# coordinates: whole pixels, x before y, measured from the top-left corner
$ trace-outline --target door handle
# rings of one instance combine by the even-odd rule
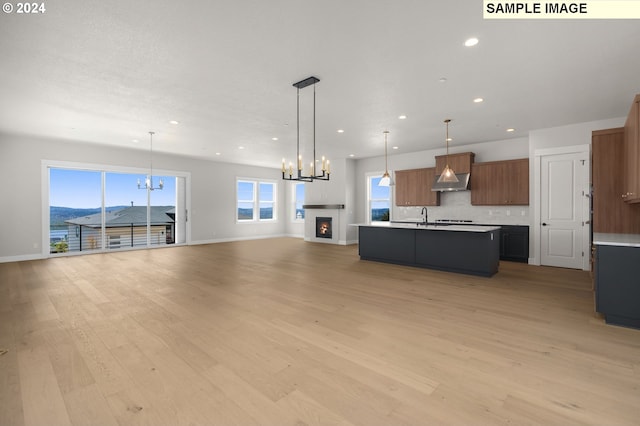
[[[543,222],[542,225],[543,226],[548,226],[548,224]]]

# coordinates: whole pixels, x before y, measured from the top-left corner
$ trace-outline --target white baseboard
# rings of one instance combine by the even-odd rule
[[[0,257],[0,263],[4,263],[15,262],[23,261],[38,260],[47,258],[44,255],[40,254],[28,254],[30,255],[26,255],[10,256]]]
[[[245,237],[241,237],[225,238],[217,239],[203,240],[191,241],[190,245],[212,244],[219,243],[239,241],[244,241],[262,239],[280,238],[287,237],[298,237],[294,235],[280,234],[275,235],[253,236]]]

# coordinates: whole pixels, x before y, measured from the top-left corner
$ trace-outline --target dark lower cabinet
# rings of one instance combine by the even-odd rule
[[[359,238],[359,255],[363,258],[375,260],[382,259],[403,264],[411,264],[415,263],[416,244],[415,239],[415,230],[411,229],[403,229],[379,227],[360,227]]]
[[[447,227],[443,227],[436,230],[421,228],[412,229],[371,226],[359,226],[359,254],[361,259],[406,265],[488,277],[498,272],[499,262],[499,229],[483,232],[447,231]]]
[[[636,328],[640,328],[640,247],[596,245],[595,271],[596,311],[603,314],[607,323]]]
[[[529,226],[501,225],[500,252],[500,259],[503,260],[527,263],[529,256]]]

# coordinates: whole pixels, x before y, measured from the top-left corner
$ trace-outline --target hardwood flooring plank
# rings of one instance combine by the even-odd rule
[[[0,348],[3,352],[0,356],[0,415],[1,423],[9,425],[24,425],[23,400],[21,393],[21,378],[19,374],[18,353],[15,344],[4,339]],[[8,324],[4,324],[4,315],[0,320],[0,327],[5,328]]]
[[[20,388],[22,396],[22,404],[24,412],[24,424],[28,426],[55,425],[71,425],[66,407],[52,367],[50,363],[48,354],[44,348],[22,349],[18,351],[18,369],[20,377]]]
[[[230,399],[234,401],[240,408],[254,419],[258,424],[273,425],[300,425],[304,424],[294,413],[286,410],[272,401],[263,394],[223,365],[219,364],[203,372],[204,376],[219,389]]]
[[[91,426],[115,426],[119,424],[110,407],[106,399],[96,384],[92,384],[81,388],[76,388],[68,392],[63,395],[70,419],[73,425]]]
[[[97,254],[0,264],[0,345],[9,351],[0,357],[0,422],[18,426],[37,423],[151,425],[258,425],[262,424],[445,425],[631,425],[640,418],[640,331],[607,325],[594,313],[592,283],[588,272],[501,262],[499,272],[490,279],[358,260],[357,247],[308,243],[294,238],[270,239]]]
[[[309,333],[309,331],[283,321],[274,321],[274,325],[281,330],[309,343],[313,342],[322,348],[328,350],[337,355],[351,360],[367,367],[376,373],[385,375],[414,388],[422,393],[430,394],[440,383],[427,377],[421,376],[400,366],[391,364],[377,357],[336,342],[316,333]]]
[[[298,389],[296,389],[277,401],[277,405],[296,415],[307,425],[330,426],[352,426],[353,424],[337,414],[332,412]]]

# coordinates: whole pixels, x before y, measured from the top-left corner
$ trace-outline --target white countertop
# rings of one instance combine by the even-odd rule
[[[640,234],[622,234],[600,233],[593,233],[593,244],[598,245],[626,246],[631,247],[640,247]]]
[[[350,226],[357,226],[380,227],[404,229],[411,229],[435,231],[482,232],[488,232],[500,229],[500,226],[484,226],[462,225],[418,225],[415,223],[407,223],[376,222],[368,224],[366,223],[350,224]]]

